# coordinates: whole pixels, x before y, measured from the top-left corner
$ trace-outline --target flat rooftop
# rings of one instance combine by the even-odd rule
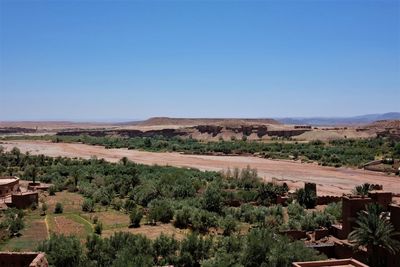
[[[6,176],[2,176],[4,177],[0,177],[0,185],[5,185],[16,181],[20,179],[18,177]]]
[[[339,260],[328,260],[320,261],[300,262],[295,262],[293,263],[293,267],[368,267],[368,265],[366,265],[354,259],[341,259]]]

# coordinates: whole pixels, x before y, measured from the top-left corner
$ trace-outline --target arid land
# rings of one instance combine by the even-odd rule
[[[316,164],[307,164],[293,161],[277,160],[272,160],[247,156],[216,156],[194,155],[186,155],[178,153],[161,153],[140,151],[123,149],[106,149],[103,147],[72,143],[55,143],[43,141],[3,141],[0,145],[9,150],[16,146],[23,152],[28,152],[32,154],[43,154],[49,156],[79,157],[88,159],[92,157],[103,158],[108,161],[113,162],[119,161],[123,156],[135,162],[150,165],[155,164],[197,168],[201,170],[219,171],[236,168],[245,168],[249,166],[258,170],[259,176],[267,181],[271,181],[274,178],[280,181],[287,182],[290,187],[295,188],[303,187],[304,182],[313,182],[317,183],[319,195],[341,195],[344,193],[349,193],[355,186],[366,182],[374,184],[382,184],[384,188],[400,196],[400,182],[399,177],[359,169],[322,167]]]

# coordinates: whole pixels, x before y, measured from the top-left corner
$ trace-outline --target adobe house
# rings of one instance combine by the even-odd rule
[[[39,198],[37,190],[35,189],[31,191],[25,191],[21,190],[20,185],[20,178],[13,176],[5,176],[0,178],[0,200],[3,205],[5,204],[8,206],[19,208],[28,208],[34,203],[38,204],[38,198]]]
[[[6,197],[15,192],[19,191],[19,178],[14,176],[3,176],[5,177],[0,177],[0,197]]]
[[[292,263],[293,267],[331,267],[335,266],[342,267],[368,267],[368,265],[366,265],[354,259],[350,258],[350,259],[330,260],[319,261],[301,262],[296,262]]]
[[[398,205],[389,205],[390,219],[391,222],[394,227],[396,232],[400,232],[400,206]],[[389,254],[388,257],[388,266],[391,267],[396,267],[400,266],[400,252],[399,252],[395,255]],[[398,234],[395,238],[400,241],[400,237]]]
[[[0,252],[0,267],[48,267],[49,265],[44,253],[38,252]]]

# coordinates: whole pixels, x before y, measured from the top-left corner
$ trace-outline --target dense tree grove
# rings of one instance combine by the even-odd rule
[[[257,154],[266,158],[281,159],[301,159],[307,161],[314,161],[327,166],[359,166],[375,159],[375,156],[381,156],[393,158],[400,158],[400,143],[395,141],[382,138],[360,139],[347,139],[333,140],[328,142],[314,141],[308,143],[298,142],[271,142],[267,143],[258,141],[236,140],[227,141],[221,140],[217,142],[204,142],[190,138],[183,138],[177,137],[169,138],[160,136],[127,138],[123,137],[98,137],[83,135],[81,136],[53,136],[29,137],[25,136],[20,138],[46,139],[55,142],[81,142],[93,145],[101,145],[107,148],[120,148],[137,149],[149,151],[176,151],[197,154],[217,153],[230,154]],[[12,139],[17,137],[8,137]]]
[[[102,238],[97,235],[89,235],[85,247],[81,245],[76,237],[59,235],[53,235],[39,246],[38,250],[46,252],[51,263],[58,267],[81,266],[116,266],[133,266],[162,266],[166,265],[183,266],[243,266],[247,267],[270,266],[291,266],[292,261],[318,260],[324,258],[315,251],[305,247],[301,241],[293,242],[283,236],[277,235],[273,230],[266,228],[252,229],[247,236],[234,235],[223,237],[218,237],[215,241],[213,238],[193,233],[186,236],[182,241],[178,241],[171,237],[162,235],[152,241],[141,235],[134,235],[130,233],[117,232],[108,238]]]
[[[311,229],[326,226],[335,221],[336,211],[334,207],[329,212],[317,212],[309,213],[298,203],[289,204],[289,222],[285,223],[283,207],[275,204],[277,195],[288,192],[287,185],[264,183],[258,178],[257,171],[249,168],[229,170],[224,173],[204,172],[194,169],[139,165],[124,159],[117,163],[110,163],[100,159],[93,158],[87,160],[24,154],[14,148],[11,152],[0,152],[0,175],[17,175],[23,178],[31,178],[31,169],[34,165],[37,181],[53,183],[51,194],[66,190],[83,195],[82,211],[87,213],[96,212],[96,207],[105,206],[129,214],[129,227],[140,227],[144,223],[151,225],[163,223],[171,223],[176,227],[188,230],[189,235],[179,242],[172,237],[162,236],[152,241],[143,236],[124,233],[117,233],[107,238],[101,238],[102,226],[100,221],[93,219],[96,234],[89,236],[84,246],[75,237],[53,236],[38,247],[48,253],[50,263],[59,266],[148,266],[173,264],[179,266],[290,266],[291,262],[297,260],[312,260],[322,258],[314,250],[306,248],[301,242],[293,242],[282,236],[278,231],[286,229]],[[247,224],[251,230],[240,230],[242,224]],[[61,207],[51,212],[63,212]]]

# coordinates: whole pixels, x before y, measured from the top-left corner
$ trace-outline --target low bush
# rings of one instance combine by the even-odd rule
[[[57,202],[55,206],[54,214],[55,212],[55,214],[59,214],[63,213],[63,207],[61,203]]]

